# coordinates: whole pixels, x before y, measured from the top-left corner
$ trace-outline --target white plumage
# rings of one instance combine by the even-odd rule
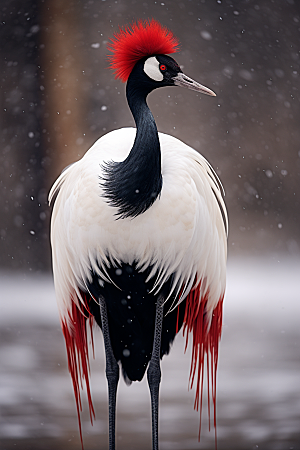
[[[135,128],[123,128],[109,133],[99,139],[81,159],[67,168],[56,181],[49,194],[50,201],[57,195],[53,210],[51,229],[54,281],[61,320],[68,322],[71,310],[72,292],[76,292],[79,300],[91,276],[91,269],[99,273],[100,280],[108,281],[104,266],[110,261],[123,262],[131,264],[136,260],[141,271],[153,264],[153,273],[159,273],[155,287],[156,291],[172,273],[176,273],[178,278],[174,280],[173,287],[177,293],[182,292],[180,300],[189,292],[195,279],[202,280],[201,297],[208,291],[207,313],[211,314],[225,290],[226,262],[226,246],[227,214],[220,189],[221,185],[215,173],[205,158],[193,149],[174,137],[159,132],[162,160],[163,185],[161,193],[150,209],[135,218],[116,220],[116,209],[109,205],[103,196],[101,184],[103,162],[123,161],[131,150],[136,132]]]

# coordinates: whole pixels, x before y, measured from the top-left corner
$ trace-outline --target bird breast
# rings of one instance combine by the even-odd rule
[[[128,155],[133,144],[136,130],[131,127],[111,132],[99,139],[81,159],[66,170],[55,183],[50,194],[50,198],[59,190],[53,210],[51,235],[55,283],[59,297],[64,296],[71,286],[83,287],[90,276],[91,269],[99,273],[99,277],[106,281],[105,267],[114,261],[132,264],[135,261],[140,269],[153,266],[153,274],[158,274],[157,289],[172,274],[176,273],[174,288],[186,285],[196,277],[200,280],[205,278],[207,286],[216,303],[225,289],[226,238],[221,211],[215,196],[222,197],[216,183],[209,172],[210,168],[205,159],[195,151],[174,137],[159,133],[162,158],[162,169],[163,185],[161,194],[147,211],[134,218],[118,219],[116,215],[117,210],[105,201],[101,184],[103,162],[124,160]]]

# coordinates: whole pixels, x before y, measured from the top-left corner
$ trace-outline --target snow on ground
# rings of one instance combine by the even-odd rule
[[[224,313],[229,317],[246,314],[252,314],[256,316],[270,316],[273,320],[287,322],[291,324],[299,323],[300,299],[300,259],[280,258],[269,258],[261,259],[250,258],[246,259],[236,259],[228,261],[227,278],[227,286]],[[50,275],[42,275],[16,274],[9,272],[1,272],[0,277],[1,283],[0,304],[1,310],[0,323],[24,321],[53,324],[57,322],[58,318],[53,281]]]
[[[218,449],[300,449],[300,261],[295,259],[266,259],[235,259],[228,262],[228,284],[224,307],[224,324],[218,371]],[[1,272],[0,315],[0,449],[80,449],[75,408],[71,384],[66,365],[64,343],[60,329],[52,280],[51,276],[31,276]],[[181,336],[176,340],[171,354],[162,361],[163,376],[161,390],[160,433],[161,449],[214,449],[214,433],[208,431],[206,406],[204,402],[201,442],[197,441],[199,414],[193,411],[194,392],[187,390],[190,354],[183,354],[184,340]],[[127,387],[121,380],[118,398],[118,449],[150,449],[150,408],[147,384],[144,380]],[[92,362],[92,386],[97,418],[94,428],[90,426],[86,402],[84,399],[83,423],[84,437],[87,449],[107,449],[107,392],[104,370],[103,346],[101,332],[96,332],[96,360]]]

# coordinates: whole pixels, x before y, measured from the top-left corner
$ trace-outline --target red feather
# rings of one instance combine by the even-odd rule
[[[89,408],[90,418],[92,424],[95,417],[95,413],[91,394],[90,383],[89,349],[87,327],[90,326],[90,333],[93,352],[94,352],[93,334],[92,330],[93,324],[93,317],[89,312],[88,303],[91,301],[89,296],[82,292],[80,293],[84,301],[84,313],[78,308],[74,300],[75,300],[76,294],[71,295],[70,301],[71,299],[72,310],[69,314],[69,318],[70,324],[65,320],[62,321],[62,329],[66,344],[68,364],[69,371],[71,375],[75,397],[82,450],[84,450],[81,423],[81,418],[80,414],[82,410],[81,393],[80,387],[83,390],[83,380],[85,381]],[[80,303],[77,297],[77,303]]]
[[[214,427],[216,433],[216,378],[218,359],[218,349],[222,327],[222,308],[223,298],[220,299],[212,315],[211,323],[207,324],[205,311],[208,293],[200,299],[200,283],[197,287],[192,289],[187,298],[186,306],[183,324],[183,333],[186,337],[186,348],[188,344],[188,335],[192,333],[192,357],[190,373],[190,388],[195,384],[196,391],[194,408],[200,411],[199,441],[200,440],[201,420],[203,390],[205,363],[207,368],[208,408],[210,418],[210,398],[212,398]],[[90,372],[89,361],[88,328],[90,326],[90,334],[93,351],[93,317],[89,311],[89,302],[94,301],[89,294],[80,292],[84,303],[82,312],[75,304],[80,302],[75,293],[71,297],[72,310],[69,314],[69,324],[64,320],[62,324],[63,335],[65,339],[68,358],[68,365],[72,380],[76,402],[81,442],[83,450],[83,444],[80,413],[82,409],[81,396],[81,390],[85,381],[91,422],[95,416],[90,387],[89,372]],[[179,321],[179,311],[177,319]]]
[[[208,401],[209,429],[210,427],[210,397],[212,398],[213,410],[213,420],[215,432],[215,444],[217,443],[216,430],[216,380],[218,360],[218,350],[222,329],[222,314],[223,296],[219,301],[213,312],[210,325],[207,323],[205,310],[208,296],[208,292],[203,298],[200,298],[200,292],[201,282],[197,287],[192,289],[187,298],[183,328],[183,334],[186,334],[186,349],[188,344],[188,337],[190,332],[193,338],[192,351],[192,357],[190,373],[190,387],[192,388],[195,381],[196,386],[196,393],[194,407],[197,411],[200,410],[200,422],[198,438],[200,442],[201,420],[205,361],[206,359],[207,377]]]
[[[125,83],[137,61],[145,57],[157,54],[168,54],[176,52],[179,47],[179,40],[167,28],[162,26],[158,21],[153,19],[150,21],[140,21],[122,29],[117,33],[113,37],[108,45],[108,49],[113,54],[109,56],[110,68],[114,70],[116,78],[120,78]]]

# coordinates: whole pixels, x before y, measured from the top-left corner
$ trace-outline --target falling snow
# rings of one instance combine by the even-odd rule
[[[212,36],[210,32],[204,30],[200,32],[201,37],[206,40],[208,41],[212,39]]]

